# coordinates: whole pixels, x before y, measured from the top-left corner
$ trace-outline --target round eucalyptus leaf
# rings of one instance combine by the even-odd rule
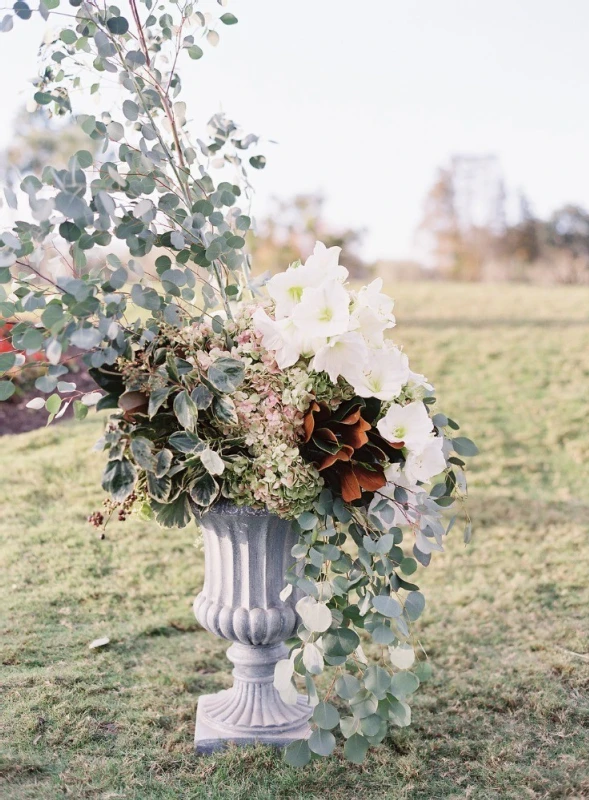
[[[367,739],[360,734],[356,733],[349,738],[347,740],[344,746],[344,756],[350,761],[357,764],[361,764],[365,758],[370,745]]]
[[[334,750],[336,742],[334,735],[330,731],[319,728],[319,729],[314,730],[308,740],[309,749],[314,753],[321,756],[329,756]]]
[[[338,726],[340,718],[339,713],[335,707],[329,703],[325,702],[320,702],[315,708],[312,717],[312,721],[316,723],[320,728],[328,730]]]
[[[301,767],[307,765],[311,759],[311,753],[308,742],[307,740],[303,739],[291,743],[284,749],[284,759],[290,766],[297,767]]]
[[[16,390],[15,385],[9,380],[0,380],[0,402],[9,399],[13,395]]]
[[[127,33],[129,29],[129,23],[124,17],[120,16],[115,16],[107,20],[107,27],[113,34],[118,35],[123,35]]]

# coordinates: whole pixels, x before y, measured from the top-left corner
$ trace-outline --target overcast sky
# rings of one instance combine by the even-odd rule
[[[221,108],[249,130],[279,142],[265,147],[269,165],[258,177],[258,210],[263,210],[272,194],[287,196],[297,192],[320,191],[326,195],[328,216],[333,222],[367,228],[364,252],[369,257],[410,257],[413,252],[413,237],[426,192],[437,169],[453,153],[498,154],[509,188],[526,190],[537,213],[544,214],[566,201],[589,206],[589,102],[589,3],[585,0],[396,0],[280,0],[234,0],[227,8],[239,17],[240,25],[223,29],[220,46],[199,62],[185,61],[183,97],[199,123]],[[44,30],[40,19],[17,21],[12,32],[0,35],[0,74],[2,81],[1,147],[11,138],[10,120],[28,92],[27,79],[35,75],[37,46]]]

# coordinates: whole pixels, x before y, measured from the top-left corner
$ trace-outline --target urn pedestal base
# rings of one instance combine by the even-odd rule
[[[194,601],[195,616],[205,629],[233,643],[226,654],[234,664],[232,688],[199,698],[196,720],[195,747],[197,753],[208,753],[224,748],[230,741],[241,746],[258,742],[282,746],[308,737],[311,732],[308,722],[313,710],[303,695],[292,705],[284,702],[273,685],[276,662],[289,656],[283,642],[293,636],[300,622],[295,608],[301,593],[295,587],[287,599],[281,598],[286,572],[296,563],[291,551],[299,538],[291,522],[273,515],[264,510],[236,506],[226,500],[219,500],[201,519],[205,551],[205,580],[203,590]]]
[[[290,705],[283,702],[273,685],[274,667],[277,661],[287,656],[288,651],[283,644],[258,647],[236,643],[229,648],[227,655],[234,664],[234,685],[229,689],[199,698],[196,718],[195,749],[197,753],[208,754],[224,748],[230,743],[241,745],[261,743],[282,747],[294,741],[307,738],[311,732],[308,722],[312,709],[304,697],[300,695],[296,704]]]

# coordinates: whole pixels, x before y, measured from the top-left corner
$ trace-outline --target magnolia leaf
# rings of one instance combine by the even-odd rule
[[[136,413],[145,414],[148,406],[148,396],[142,392],[138,391],[127,391],[120,395],[118,399],[118,406],[125,411],[127,418],[133,417]],[[100,400],[98,406],[104,401]]]

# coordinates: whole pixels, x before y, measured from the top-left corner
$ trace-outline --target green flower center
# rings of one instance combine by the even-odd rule
[[[324,307],[320,312],[318,318],[320,322],[330,322],[333,317],[333,312],[332,308],[328,307]]]
[[[303,287],[299,286],[293,286],[289,288],[288,293],[292,299],[296,302],[300,302],[303,292]]]

